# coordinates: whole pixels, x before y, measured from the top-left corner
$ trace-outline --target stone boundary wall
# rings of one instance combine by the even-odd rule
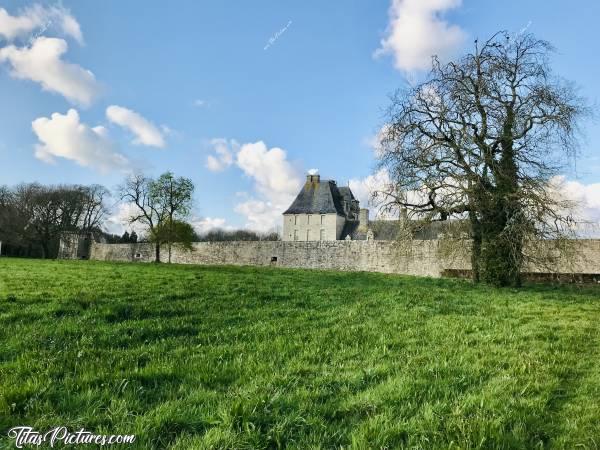
[[[394,241],[327,241],[305,242],[206,242],[193,244],[193,251],[187,251],[174,247],[172,253],[172,262],[182,264],[221,265],[244,265],[337,270],[348,271],[364,271],[440,277],[445,270],[470,270],[468,251],[464,251],[461,256],[445,257],[440,249],[439,241],[432,240],[412,241],[411,246],[401,245]],[[89,259],[111,261],[150,262],[154,261],[154,246],[148,243],[130,244],[108,244],[92,243]],[[569,261],[556,259],[556,272],[568,273],[600,274],[600,240],[582,240],[575,243],[574,258]],[[527,267],[527,271],[534,273],[548,273],[548,268]],[[164,246],[161,250],[161,261],[166,262],[168,258],[167,250]]]
[[[188,252],[174,247],[172,253],[172,262],[184,264],[231,265],[246,265],[338,270],[347,271],[363,271],[406,274],[439,277],[443,268],[439,263],[436,241],[415,241],[410,250],[401,249],[395,241],[325,241],[303,242],[239,241],[237,242],[206,242],[193,244],[193,250]],[[153,262],[154,258],[154,245],[145,243],[135,244],[103,244],[93,243],[90,260]],[[161,261],[166,262],[168,258],[167,250],[164,246],[161,250]],[[466,268],[461,265],[456,268]]]

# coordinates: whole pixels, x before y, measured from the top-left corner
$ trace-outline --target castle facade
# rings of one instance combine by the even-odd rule
[[[367,232],[369,209],[361,209],[358,202],[349,187],[338,187],[334,180],[321,180],[319,175],[308,174],[304,185],[291,205],[283,214],[283,241],[329,241],[355,239]]]

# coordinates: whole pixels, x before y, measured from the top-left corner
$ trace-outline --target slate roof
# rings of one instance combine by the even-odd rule
[[[343,187],[338,187],[338,190],[344,199],[345,200],[346,200],[350,205],[352,200],[355,200],[355,198],[351,191],[349,187]]]
[[[283,214],[337,214],[345,217],[344,207],[343,206],[344,198],[348,193],[343,194],[339,191],[347,189],[350,195],[352,195],[349,188],[338,188],[334,180],[323,180],[315,182],[307,181],[292,204]]]

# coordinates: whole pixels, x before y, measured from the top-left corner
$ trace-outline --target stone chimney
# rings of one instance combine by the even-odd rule
[[[369,209],[363,208],[361,208],[359,214],[359,224],[358,231],[362,232],[366,232],[368,230],[369,222]]]
[[[306,178],[306,183],[319,183],[320,181],[320,175],[318,174],[308,174]]]

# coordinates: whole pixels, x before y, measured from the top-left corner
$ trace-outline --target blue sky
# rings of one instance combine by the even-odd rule
[[[556,73],[576,82],[592,104],[600,99],[600,64],[597,54],[597,19],[600,15],[600,2],[590,0],[566,1],[427,0],[283,1],[192,1],[166,2],[129,1],[65,2],[2,1],[0,9],[0,185],[34,180],[45,183],[101,183],[113,189],[131,169],[155,175],[168,170],[192,178],[196,186],[195,224],[201,229],[217,226],[246,227],[265,230],[277,225],[282,210],[294,195],[307,169],[318,169],[322,176],[350,184],[363,201],[377,177],[373,176],[375,161],[370,143],[383,122],[389,94],[409,80],[418,80],[423,73],[419,67],[432,51],[447,57],[468,49],[475,37],[486,38],[501,28],[516,32],[524,28],[553,43],[559,49],[553,60]],[[600,211],[600,124],[585,123],[586,136],[577,168],[565,174],[571,190],[595,212]],[[111,227],[116,230],[126,211],[117,209]]]

